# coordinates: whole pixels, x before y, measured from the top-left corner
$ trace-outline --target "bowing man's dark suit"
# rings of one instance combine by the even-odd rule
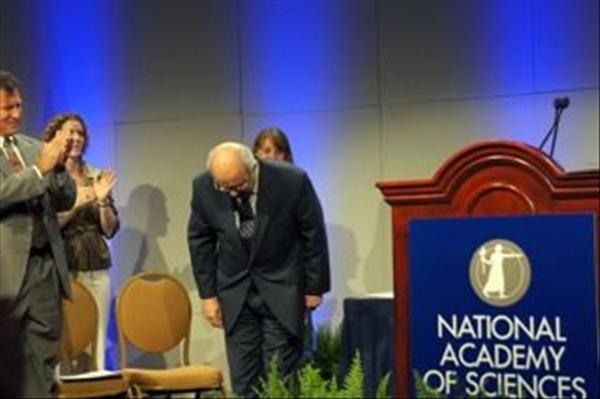
[[[284,372],[291,372],[297,365],[302,353],[303,321],[306,313],[304,294],[322,295],[330,289],[329,261],[326,235],[320,203],[309,178],[305,172],[288,164],[259,161],[259,176],[256,201],[255,231],[249,255],[244,248],[237,229],[232,197],[215,189],[213,178],[207,171],[194,179],[193,186],[192,208],[188,231],[188,239],[194,273],[201,298],[217,296],[223,313],[228,357],[234,389],[238,394],[249,395],[260,373],[266,369],[267,357],[277,352]]]
[[[76,187],[66,171],[48,173],[42,179],[32,167],[43,145],[36,139],[20,134],[12,136],[25,164],[18,174],[7,158],[4,151],[0,147],[0,297],[11,304],[13,316],[19,321],[20,329],[18,347],[23,347],[25,367],[24,396],[45,397],[54,393],[54,368],[58,360],[58,348],[62,326],[62,309],[61,298],[68,298],[70,294],[68,268],[56,215],[57,211],[70,209],[74,204],[76,196]]]

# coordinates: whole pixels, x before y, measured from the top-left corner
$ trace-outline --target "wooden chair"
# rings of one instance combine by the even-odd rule
[[[223,375],[219,368],[209,365],[190,365],[189,354],[190,331],[192,314],[190,301],[186,289],[173,277],[165,273],[155,272],[144,272],[129,279],[118,294],[116,309],[119,338],[121,368],[132,384],[142,393],[152,395],[185,392],[195,392],[198,398],[203,391],[218,391],[224,397]],[[127,347],[128,343],[146,353],[163,353],[179,345],[181,366],[172,368],[156,370],[157,369],[127,368]]]
[[[98,371],[96,356],[98,314],[97,305],[91,292],[81,283],[74,280],[71,284],[72,300],[63,300],[63,333],[60,348],[60,362],[68,362],[82,354],[86,349],[91,347],[91,359],[92,371]],[[109,396],[116,396],[131,397],[130,383],[125,376],[117,373],[117,374],[93,378],[74,379],[64,376],[57,378],[59,398],[87,398]]]

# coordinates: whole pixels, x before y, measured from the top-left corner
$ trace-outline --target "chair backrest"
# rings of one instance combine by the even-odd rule
[[[183,364],[189,364],[189,339],[191,323],[191,303],[185,287],[176,279],[167,273],[152,271],[147,271],[130,278],[125,284],[118,295],[116,308],[119,337],[121,368],[127,368],[127,342],[145,352],[152,353],[160,353],[169,350],[183,342]]]
[[[92,366],[95,371],[97,368],[97,363],[95,355],[96,351],[98,328],[98,310],[96,302],[91,292],[80,281],[72,280],[71,287],[72,298],[63,300],[63,328],[60,349],[60,357],[62,361],[73,359],[79,355],[87,348],[91,345]]]

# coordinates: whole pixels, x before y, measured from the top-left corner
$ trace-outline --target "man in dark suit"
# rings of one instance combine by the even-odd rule
[[[22,396],[27,397],[50,397],[56,395],[54,373],[57,362],[62,323],[62,297],[69,297],[69,281],[67,263],[56,215],[57,211],[71,209],[77,196],[75,185],[62,166],[68,147],[68,133],[59,134],[49,143],[43,144],[38,140],[19,133],[22,120],[22,100],[16,79],[8,72],[0,71],[0,299],[9,304],[11,315],[19,329],[18,334],[22,348],[2,347],[1,351],[23,349],[24,372],[14,374],[24,376]]]
[[[289,164],[257,161],[249,148],[237,143],[228,142],[219,145],[210,152],[207,162],[208,171],[194,178],[188,239],[194,273],[201,297],[204,316],[213,326],[225,329],[227,354],[234,392],[245,397],[255,396],[258,380],[267,370],[272,357],[276,355],[281,373],[289,374],[297,368],[302,355],[303,319],[307,310],[320,306],[322,295],[330,289],[329,261],[326,235],[321,207],[310,180],[305,172]]]

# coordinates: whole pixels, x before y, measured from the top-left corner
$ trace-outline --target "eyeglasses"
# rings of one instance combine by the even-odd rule
[[[235,196],[244,191],[248,191],[252,183],[250,174],[246,174],[243,179],[243,180],[238,183],[231,184],[229,185],[225,185],[221,184],[215,180],[214,183],[214,187],[217,191],[227,193],[230,195]]]
[[[247,178],[245,180],[237,184],[226,186],[224,186],[215,181],[214,183],[214,187],[217,191],[226,193],[231,194],[236,194],[243,190],[243,189],[247,187],[248,183],[248,182]]]
[[[254,181],[254,177],[256,172],[256,165],[251,170],[247,170],[245,175],[241,181],[237,183],[226,185],[224,185],[213,179],[213,186],[217,191],[226,193],[233,196],[237,196],[241,192],[253,190]]]

